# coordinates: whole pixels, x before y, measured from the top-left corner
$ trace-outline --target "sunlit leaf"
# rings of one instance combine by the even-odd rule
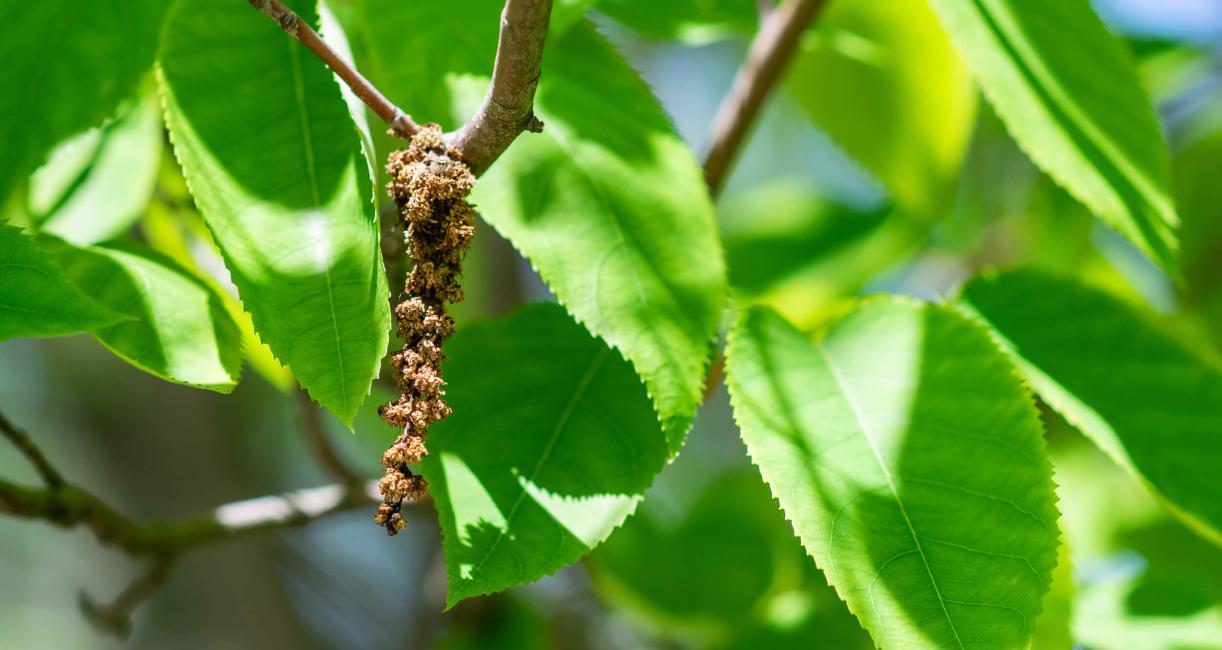
[[[331,74],[316,57],[247,4],[225,0],[194,0],[176,4],[167,19],[160,60],[162,88],[175,149],[200,210],[262,339],[315,399],[349,423],[370,391],[389,338],[388,288],[382,264],[370,181],[358,134]],[[302,20],[314,21],[307,2],[295,2]]]
[[[472,596],[498,591],[543,577],[580,558],[599,543],[629,515],[667,458],[666,442],[642,384],[618,353],[584,331],[556,305],[533,305],[508,318],[463,327],[448,345],[444,370],[452,415],[433,428],[423,469],[437,504],[444,538],[450,605]]]
[[[1222,541],[1222,485],[1215,475],[1222,462],[1222,371],[1215,362],[1194,352],[1132,306],[1108,294],[1065,279],[1028,270],[976,279],[964,288],[962,302],[992,326],[1040,396],[1118,462],[1158,492],[1172,509],[1204,534]]]
[[[1105,222],[1172,273],[1176,272],[1178,217],[1171,197],[1169,156],[1160,128],[1123,44],[1107,31],[1086,0],[930,0],[942,23],[983,88],[985,94],[1025,153]]]
[[[107,326],[123,320],[124,316],[103,306],[77,288],[63,273],[56,263],[32,238],[4,222],[0,222],[0,340],[24,337],[60,336]]]
[[[769,310],[746,311],[732,330],[727,359],[727,379],[736,418],[750,453],[808,551],[878,645],[884,648],[1019,648],[1030,638],[1057,556],[1057,511],[1040,422],[1030,397],[984,329],[946,308],[878,297],[845,318],[824,338],[813,343]]]
[[[38,229],[80,246],[91,245],[120,235],[140,217],[154,190],[163,142],[163,134],[158,101],[155,95],[147,94],[124,109],[116,120],[101,129],[87,167],[71,186],[41,212],[31,205],[40,221]],[[31,178],[31,196],[37,193],[43,184],[57,182],[41,175],[42,170]],[[76,157],[79,146],[71,146],[61,154],[71,158]],[[54,155],[60,155],[61,149],[57,148]]]
[[[46,236],[40,240],[76,285],[106,307],[130,317],[112,326],[94,329],[93,335],[108,348],[137,367],[167,380],[221,392],[229,392],[238,382],[241,365],[241,338],[239,330],[226,312],[220,299],[211,289],[169,260],[129,241],[87,248],[78,248]]]

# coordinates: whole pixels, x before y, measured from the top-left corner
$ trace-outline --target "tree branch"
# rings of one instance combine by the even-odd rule
[[[356,95],[389,125],[391,134],[408,140],[419,130],[419,126],[403,111],[395,105],[326,43],[312,27],[303,21],[291,10],[278,0],[248,0],[251,5],[271,18],[287,33],[295,38],[313,52],[351,88]]]
[[[711,127],[710,145],[704,161],[705,176],[711,195],[716,197],[720,192],[748,131],[768,95],[779,79],[796,49],[802,33],[825,4],[827,0],[792,0],[768,12],[749,48],[746,60],[738,72],[729,93],[721,105]]]
[[[533,102],[541,71],[541,61],[547,34],[553,0],[506,0],[502,14],[498,44],[491,83],[483,101],[476,113],[462,128],[447,138],[447,145],[460,153],[463,160],[477,176],[487,169],[523,131],[541,132],[544,124],[533,114]]]
[[[50,463],[41,451],[25,433],[17,428],[0,412],[0,435],[4,435],[27,459],[33,466],[48,487],[53,489],[61,487],[64,483],[62,476]]]
[[[343,485],[324,486],[225,504],[204,515],[169,522],[141,523],[123,514],[93,494],[67,481],[56,488],[34,489],[0,480],[0,512],[23,518],[43,520],[64,528],[83,526],[89,529],[101,543],[117,547],[132,555],[157,556],[173,555],[210,543],[237,538],[274,529],[301,526],[336,512],[376,503],[376,484],[370,483],[354,491]]]

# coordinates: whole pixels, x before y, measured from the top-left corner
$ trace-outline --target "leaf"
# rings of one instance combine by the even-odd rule
[[[111,325],[123,319],[123,315],[112,311],[99,304],[72,284],[49,255],[39,247],[32,238],[4,222],[0,222],[0,340],[27,337],[60,336]]]
[[[151,95],[145,95],[125,109],[116,120],[102,129],[97,147],[92,153],[90,163],[68,192],[63,193],[48,210],[43,211],[39,230],[56,235],[78,246],[88,246],[120,235],[138,219],[153,194],[160,162],[163,134],[157,99]],[[31,178],[31,194],[35,193],[39,184],[41,170]],[[71,150],[64,155],[75,156],[76,152]]]
[[[432,429],[423,473],[432,486],[443,532],[449,589],[447,606],[469,597],[505,589],[543,577],[576,560],[596,546],[634,510],[639,499],[667,459],[666,442],[642,385],[628,364],[616,352],[581,329],[557,305],[544,304],[527,307],[510,317],[466,326],[449,342],[444,370],[453,414]]]
[[[1162,496],[1171,509],[1201,533],[1222,541],[1222,489],[1215,474],[1222,461],[1222,368],[1199,355],[1154,324],[1133,307],[1105,293],[1062,278],[1027,270],[975,279],[965,287],[960,301],[990,324],[1040,396],[1113,458]]]
[[[787,90],[826,133],[888,189],[897,205],[911,215],[933,219],[952,196],[975,120],[976,96],[966,68],[953,49],[924,0],[895,0],[883,3],[867,0],[838,0],[830,4],[813,31],[803,39],[801,50],[792,62],[786,78]]]
[[[330,72],[306,49],[244,3],[225,0],[178,2],[168,16],[161,55],[161,83],[172,140],[193,194],[260,336],[316,400],[350,424],[375,378],[389,338],[388,290],[380,254],[371,185],[357,132]],[[315,18],[300,2],[294,3],[303,21]]]
[[[725,268],[701,171],[642,81],[587,24],[576,26],[548,47],[546,69],[539,85],[535,111],[547,125],[543,134],[520,138],[479,183],[473,196],[489,222],[527,256],[563,305],[582,323],[622,352],[643,378],[662,419],[672,451],[677,451],[703,393],[704,372],[725,300]]]
[[[983,88],[985,94],[1025,153],[1100,218],[1174,275],[1177,271],[1175,231],[1179,223],[1171,197],[1169,156],[1158,123],[1124,46],[1108,33],[1086,0],[930,0],[932,7]]]
[[[727,355],[727,379],[736,418],[749,451],[810,554],[879,646],[886,648],[1009,648],[1022,646],[1030,636],[1057,557],[1057,511],[1041,427],[1031,399],[985,331],[950,309],[891,298],[875,298],[845,318],[823,340],[813,343],[769,310],[755,309],[743,314],[732,330]]]
[[[132,242],[120,241],[104,246],[77,248],[59,240],[44,236],[41,241],[76,285],[107,307],[131,318],[116,324],[93,330],[94,336],[114,353],[138,368],[169,381],[227,393],[238,383],[241,366],[241,333],[226,312],[219,296],[170,260]]]
[[[0,2],[0,24],[4,24],[5,36],[0,42],[0,89],[0,144],[0,202],[9,195],[15,183],[44,162],[46,155],[57,142],[98,124],[113,112],[119,102],[131,95],[144,71],[152,64],[166,2],[162,0],[45,0],[37,2]]]

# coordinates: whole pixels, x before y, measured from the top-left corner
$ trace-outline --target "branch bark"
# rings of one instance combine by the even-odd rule
[[[544,125],[533,113],[533,103],[541,71],[541,61],[547,34],[553,0],[507,0],[502,13],[498,46],[491,83],[480,108],[463,127],[447,138],[447,145],[459,152],[463,160],[477,176],[487,169],[523,131],[540,132]]]
[[[271,18],[287,33],[298,40],[314,53],[352,89],[354,93],[388,125],[392,134],[408,140],[419,130],[419,126],[403,111],[382,94],[376,87],[350,65],[320,37],[318,33],[279,0],[248,0],[251,5]]]
[[[826,0],[793,0],[768,12],[749,48],[746,60],[738,72],[729,93],[721,105],[712,124],[710,143],[704,162],[705,176],[711,194],[715,197],[719,194],[749,130],[764,102],[776,84],[796,49],[802,33],[826,3]]]

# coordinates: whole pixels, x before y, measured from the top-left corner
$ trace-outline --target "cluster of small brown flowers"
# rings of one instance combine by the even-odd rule
[[[408,468],[428,454],[424,442],[430,425],[447,417],[451,411],[445,401],[445,381],[440,377],[444,341],[454,333],[454,321],[446,312],[446,304],[463,300],[463,292],[459,282],[462,258],[473,233],[474,214],[466,199],[474,184],[474,177],[466,165],[448,155],[439,127],[428,124],[413,138],[408,148],[391,154],[387,167],[391,179],[387,189],[397,204],[404,223],[407,251],[414,265],[406,280],[405,300],[395,307],[399,335],[405,343],[400,353],[391,356],[401,393],[398,400],[380,407],[381,418],[403,432],[382,456],[386,472],[379,485],[384,501],[374,519],[392,536],[407,525],[400,511],[403,500],[418,501],[427,491],[427,482]]]

